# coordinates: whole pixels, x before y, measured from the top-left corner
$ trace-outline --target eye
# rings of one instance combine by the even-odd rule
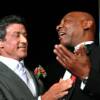
[[[72,21],[68,20],[63,21],[66,23],[72,23],[70,22]]]
[[[27,37],[27,33],[23,33],[23,36],[26,37]]]
[[[70,18],[67,18],[63,21],[66,23],[72,23],[74,21]]]
[[[20,33],[19,32],[15,32],[13,36],[15,37],[19,37],[20,35]]]

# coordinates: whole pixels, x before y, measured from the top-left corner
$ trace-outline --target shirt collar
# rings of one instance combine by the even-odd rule
[[[19,62],[19,61],[14,59],[2,56],[0,56],[0,61],[2,62],[9,68],[15,72],[17,68],[17,66],[20,62],[23,63],[25,62],[23,60]]]
[[[85,41],[87,42],[83,42],[75,46],[75,51],[79,49],[81,47],[79,46],[90,44],[94,43],[94,41]]]

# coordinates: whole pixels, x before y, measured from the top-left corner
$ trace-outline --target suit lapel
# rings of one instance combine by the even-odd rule
[[[38,97],[39,94],[38,83],[33,73],[31,72],[33,71],[28,71],[30,72],[27,72],[28,77],[32,77],[36,90],[36,94]]]
[[[19,77],[18,75],[16,75],[16,73],[13,72],[11,69],[8,68],[6,65],[3,64],[2,62],[0,62],[0,75],[4,77],[0,77],[1,80],[5,81],[5,84],[9,84],[9,86],[12,90],[15,90],[16,93],[18,93],[16,95],[19,95],[19,96],[25,96],[27,98],[26,96],[28,96],[29,98],[34,98],[32,94],[24,82]],[[15,84],[16,84],[16,87]],[[9,81],[9,80],[11,80]],[[10,82],[10,81],[12,81]],[[2,78],[2,79],[1,78]],[[21,92],[22,91],[22,92]],[[26,100],[26,99],[25,100]]]

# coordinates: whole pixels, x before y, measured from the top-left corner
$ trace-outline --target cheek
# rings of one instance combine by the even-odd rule
[[[13,45],[8,45],[4,48],[7,50],[12,53],[14,53],[17,49],[17,47]]]
[[[10,40],[12,41],[7,41],[5,45],[6,48],[11,49],[17,49],[18,43],[15,41]]]
[[[73,27],[70,27],[67,32],[68,36],[70,36],[70,37],[74,34],[75,30]]]

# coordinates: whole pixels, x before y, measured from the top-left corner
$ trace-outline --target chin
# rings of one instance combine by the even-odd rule
[[[21,59],[22,58],[25,58],[27,55],[27,53],[23,53],[19,55]]]
[[[69,44],[65,42],[61,42],[61,43],[63,46],[67,46]]]

